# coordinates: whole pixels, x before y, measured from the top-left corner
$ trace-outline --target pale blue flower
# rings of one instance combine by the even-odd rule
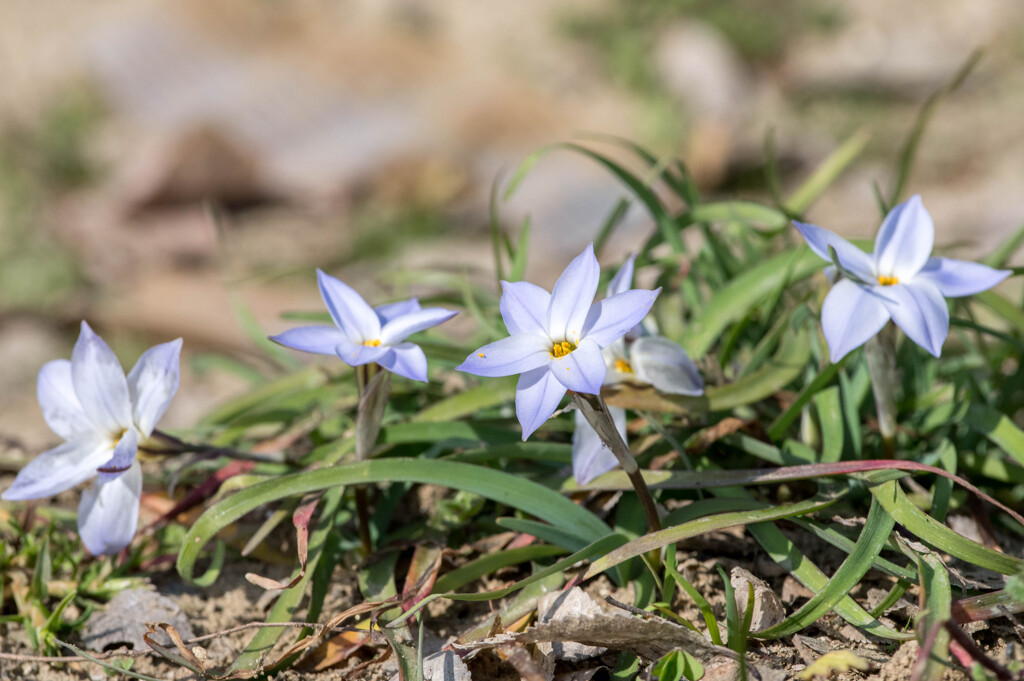
[[[298,327],[272,337],[273,341],[300,351],[336,356],[351,367],[376,363],[394,373],[418,381],[427,381],[427,364],[425,355],[419,346],[405,340],[409,335],[443,323],[458,313],[440,308],[421,308],[416,298],[371,308],[356,291],[341,281],[317,269],[317,275],[321,295],[336,326],[321,325]]]
[[[814,253],[831,262],[829,247],[833,248],[843,275],[833,286],[822,306],[822,326],[829,348],[832,362],[836,362],[877,334],[890,319],[913,341],[938,358],[948,333],[949,313],[945,298],[971,295],[993,287],[1011,272],[957,259],[931,257],[934,240],[934,225],[919,196],[915,196],[892,209],[883,222],[877,235],[873,254],[868,254],[830,231],[810,224],[794,223]]]
[[[83,320],[79,337],[74,347],[71,360],[54,360],[44,365],[38,374],[37,395],[44,418],[52,430],[67,442],[37,456],[19,472],[13,484],[1,494],[4,500],[27,500],[56,495],[100,474],[92,487],[84,491],[79,507],[78,520],[79,532],[85,546],[95,555],[115,553],[130,543],[136,529],[142,485],[141,467],[135,459],[139,442],[150,435],[169,404],[178,387],[181,338],[146,350],[126,377],[116,357],[104,341]]]
[[[652,386],[663,393],[697,396],[703,394],[704,383],[696,366],[682,347],[667,338],[653,334],[644,320],[622,337],[601,350],[608,370],[603,385],[610,386],[625,382]],[[578,484],[584,485],[594,478],[615,468],[619,461],[578,410],[575,415],[575,427],[572,444],[573,475]],[[613,296],[626,291],[632,286],[635,256],[630,256],[609,284],[608,295]],[[620,436],[626,441],[626,414],[624,409],[610,406],[609,411]]]
[[[562,273],[550,294],[542,288],[526,282],[502,282],[503,292],[500,302],[500,310],[510,336],[485,346],[472,353],[458,369],[472,374],[491,377],[521,374],[516,391],[516,413],[522,427],[524,440],[551,416],[568,389],[581,393],[598,394],[608,371],[601,350],[622,337],[646,316],[660,290],[627,290],[593,304],[600,276],[599,266],[591,243]]]

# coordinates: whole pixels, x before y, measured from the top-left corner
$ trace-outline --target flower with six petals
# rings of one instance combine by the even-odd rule
[[[71,360],[54,360],[44,365],[38,374],[37,395],[46,423],[67,442],[37,456],[19,472],[13,484],[1,494],[4,500],[25,500],[52,496],[71,488],[98,474],[95,484],[83,493],[78,512],[79,533],[86,547],[95,555],[115,553],[130,543],[136,530],[143,475],[136,458],[139,442],[150,436],[178,388],[181,338],[146,350],[126,377],[116,357],[104,341],[83,320],[79,337],[74,347]]]
[[[425,355],[418,345],[404,340],[412,334],[440,324],[454,316],[457,312],[439,308],[421,308],[416,298],[372,308],[356,291],[341,281],[317,269],[320,293],[336,326],[320,325],[297,327],[270,338],[277,343],[301,351],[336,356],[352,367],[376,363],[394,373],[418,381],[427,381],[427,364]]]
[[[989,289],[1011,273],[966,261],[931,256],[934,240],[934,224],[918,195],[890,210],[877,235],[873,254],[868,254],[830,231],[810,224],[794,223],[814,253],[826,260],[832,261],[829,249],[833,249],[843,275],[833,286],[822,306],[822,326],[829,348],[832,362],[837,362],[879,332],[890,319],[913,341],[938,358],[948,333],[949,313],[945,298],[971,295]]]
[[[521,374],[516,391],[516,413],[522,427],[524,440],[551,416],[568,389],[582,393],[598,395],[607,373],[607,367],[601,351],[627,333],[647,315],[660,290],[627,290],[593,304],[599,281],[600,269],[591,243],[561,274],[550,294],[538,286],[525,282],[502,282],[503,293],[500,302],[500,310],[510,336],[482,347],[471,354],[457,369],[477,375],[491,377]]]

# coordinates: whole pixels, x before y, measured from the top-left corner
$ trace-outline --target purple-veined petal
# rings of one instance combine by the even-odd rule
[[[455,369],[480,376],[491,377],[506,376],[529,371],[546,365],[552,357],[552,342],[545,336],[538,333],[525,333],[507,337],[484,346],[471,353],[463,363]]]
[[[598,476],[615,468],[619,463],[611,450],[602,441],[597,433],[589,424],[580,412],[575,411],[575,428],[572,440],[572,459],[573,475],[578,485],[585,485]],[[609,406],[609,412],[620,435],[626,440],[626,413],[624,409]]]
[[[881,287],[881,293],[876,295],[872,288],[866,287],[844,278],[835,284],[826,297],[822,309],[822,327],[829,348],[831,361],[837,363],[851,351],[863,344],[882,329],[890,316],[879,295],[886,295],[892,287]]]
[[[631,364],[638,380],[650,384],[663,393],[698,396],[704,393],[704,382],[696,366],[682,347],[667,338],[659,336],[647,336],[637,339],[632,345],[630,351]]]
[[[93,555],[105,555],[114,554],[130,544],[136,532],[143,478],[140,465],[136,461],[125,473],[116,479],[105,482],[99,480],[91,487],[83,492],[78,511],[78,530],[84,545]]]
[[[334,326],[314,325],[293,328],[274,336],[269,339],[284,346],[300,351],[321,354],[336,355],[336,349],[339,343],[348,340],[347,336],[338,328]]]
[[[393,373],[413,380],[426,382],[427,378],[427,361],[423,351],[418,345],[408,342],[389,347],[389,351],[377,360],[380,365]]]
[[[876,238],[874,254],[875,274],[881,276],[894,276],[901,282],[906,282],[913,278],[929,259],[934,243],[934,225],[931,217],[921,202],[920,196],[915,195],[907,201],[894,207],[885,218]]]
[[[37,380],[37,397],[44,418],[53,432],[69,441],[79,435],[91,433],[95,430],[95,426],[84,411],[75,393],[72,381],[71,364],[69,360],[60,359],[47,362],[40,370]]]
[[[341,330],[351,342],[361,342],[380,338],[381,324],[376,311],[352,288],[338,279],[317,269],[318,283],[322,297],[332,318]]]
[[[583,327],[583,337],[594,341],[601,347],[605,347],[623,336],[637,325],[649,312],[661,289],[652,291],[643,289],[633,289],[602,300],[591,306]]]
[[[335,354],[344,362],[350,366],[359,366],[371,363],[376,362],[388,352],[392,348],[384,345],[370,346],[354,343],[343,339],[338,344],[335,350]]]
[[[127,382],[122,367],[108,345],[83,321],[79,338],[73,350],[71,362],[71,373],[75,392],[85,412],[98,430],[113,434],[132,423],[132,411]]]
[[[112,443],[108,441],[100,441],[94,438],[88,438],[68,442],[39,454],[20,470],[12,485],[0,495],[3,499],[8,501],[34,499],[52,496],[67,490],[83,482],[96,475],[96,469],[110,458],[113,448]]]
[[[558,341],[567,340],[577,345],[583,335],[583,328],[596,293],[600,275],[600,268],[594,253],[592,244],[588,244],[584,251],[571,262],[557,280],[553,289],[547,313],[547,328],[550,338]]]
[[[607,293],[609,297],[613,296],[631,289],[634,275],[634,265],[637,254],[632,254],[626,260],[609,283]]]
[[[874,281],[876,277],[872,260],[870,256],[843,238],[828,230],[815,225],[793,221],[794,225],[814,253],[825,260],[831,262],[829,246],[834,248],[840,264],[856,276],[866,281]]]
[[[561,383],[567,388],[581,393],[598,394],[605,379],[607,368],[601,349],[594,341],[588,338],[584,338],[574,351],[560,358],[550,359],[549,369]]]
[[[504,322],[510,334],[533,333],[546,333],[546,321],[551,295],[541,287],[527,282],[509,282],[501,281],[503,291],[499,307]]]
[[[176,340],[151,347],[143,353],[127,377],[129,392],[132,402],[134,422],[144,438],[150,435],[178,389],[179,381],[179,362],[183,339]]]
[[[98,477],[101,482],[108,482],[121,476],[135,463],[139,439],[135,429],[128,429],[117,442],[109,459],[97,468]]]
[[[407,300],[381,305],[374,308],[382,326],[400,316],[421,310],[421,306],[416,298],[412,298]]]
[[[937,288],[931,282],[915,280],[909,283],[885,287],[883,302],[896,325],[913,341],[936,357],[940,356],[942,346],[948,334],[949,324],[949,312],[946,302]]]
[[[934,285],[944,297],[958,297],[972,295],[993,287],[1012,273],[1007,270],[998,270],[981,264],[948,258],[937,258],[930,258],[912,281],[926,281]]]
[[[517,417],[523,430],[523,442],[554,413],[567,389],[552,374],[547,367],[543,366],[523,373],[517,384],[515,401]]]
[[[455,316],[458,312],[439,308],[427,308],[400,316],[387,323],[381,330],[379,339],[383,345],[393,345],[401,342],[409,335],[440,324]]]

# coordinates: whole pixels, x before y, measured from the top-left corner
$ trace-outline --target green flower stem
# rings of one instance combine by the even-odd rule
[[[604,444],[608,446],[629,478],[639,498],[646,517],[649,531],[654,532],[661,530],[660,518],[653,498],[640,472],[638,464],[617,430],[603,398],[599,395],[573,393],[573,402],[599,436]]]
[[[355,456],[357,461],[364,461],[370,458],[379,433],[384,412],[390,394],[391,374],[375,363],[355,367],[355,371],[359,400],[356,421]],[[373,551],[372,541],[369,531],[369,503],[366,487],[362,485],[355,485],[354,490],[359,535],[364,555],[368,555]]]
[[[865,344],[865,353],[875,401],[880,432],[883,440],[883,455],[887,458],[894,458],[895,452],[896,418],[895,395],[895,387],[897,383],[895,341],[895,326],[889,322],[878,334]]]

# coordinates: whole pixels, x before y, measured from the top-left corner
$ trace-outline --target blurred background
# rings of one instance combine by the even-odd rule
[[[351,282],[370,300],[406,295],[419,285],[409,272],[427,270],[491,276],[489,201],[493,184],[543,145],[603,132],[637,141],[665,158],[683,157],[706,194],[765,200],[765,137],[772,135],[785,194],[845,139],[862,129],[871,134],[866,150],[807,217],[845,235],[871,236],[880,220],[871,185],[890,186],[901,147],[923,101],[952,77],[977,47],[985,53],[968,80],[937,109],[922,143],[909,192],[920,193],[936,221],[941,245],[962,258],[987,251],[1024,221],[1024,8],[1020,0],[598,0],[483,2],[468,0],[176,0],[4,0],[0,5],[0,430],[7,452],[36,452],[54,441],[35,405],[35,373],[47,359],[70,356],[80,319],[87,318],[129,366],[146,346],[182,335],[187,353],[182,388],[162,426],[187,427],[211,405],[245,389],[248,371],[267,368],[244,326],[275,333],[295,324],[279,317],[284,310],[322,310],[312,271],[319,266]],[[557,151],[539,161],[512,199],[500,204],[500,222],[514,230],[529,214],[533,227],[527,277],[546,286],[591,237],[626,190],[600,166],[575,154]],[[636,208],[604,257],[614,264],[653,228]]]

